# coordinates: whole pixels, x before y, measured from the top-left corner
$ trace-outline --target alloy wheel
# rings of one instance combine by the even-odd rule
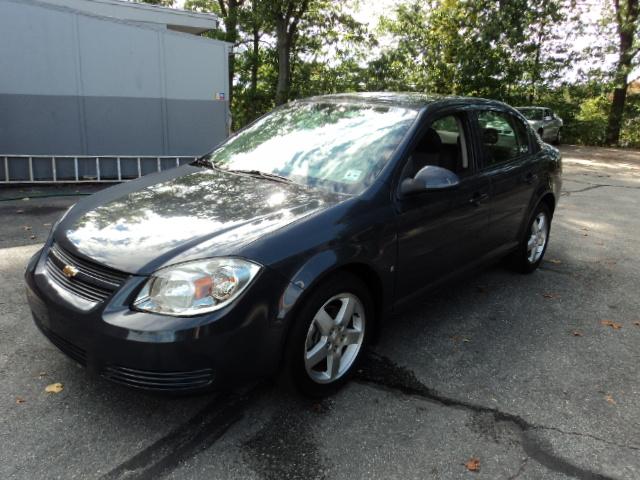
[[[549,224],[546,213],[540,211],[533,221],[531,226],[530,235],[527,245],[527,258],[530,264],[536,263],[541,257],[544,252],[548,236]]]
[[[306,336],[304,358],[306,372],[314,382],[322,384],[332,383],[344,375],[354,363],[362,346],[365,332],[365,310],[362,301],[356,296],[350,293],[342,293],[332,297],[324,303],[314,316]]]

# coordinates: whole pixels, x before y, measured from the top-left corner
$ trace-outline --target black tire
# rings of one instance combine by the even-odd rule
[[[543,138],[544,131],[541,127],[537,132],[539,136],[542,141],[544,141],[544,136]]]
[[[556,136],[553,143],[557,146],[561,144],[561,128],[559,128],[557,132]]]
[[[357,277],[349,273],[345,272],[326,279],[313,289],[302,305],[290,329],[285,348],[284,365],[281,379],[286,386],[294,388],[303,395],[315,398],[320,398],[333,394],[347,382],[357,368],[372,332],[375,320],[375,311],[370,293],[362,281]],[[364,312],[363,329],[363,338],[348,368],[336,380],[326,380],[330,383],[319,383],[307,372],[306,361],[307,349],[312,323],[316,315],[328,300],[345,293],[357,297]],[[324,361],[328,372],[329,368],[328,356]],[[359,316],[355,314],[353,318],[354,323]],[[317,335],[324,338],[318,329]],[[342,347],[346,356],[347,347]],[[330,310],[330,304],[325,311]],[[324,365],[320,362],[320,368]]]
[[[517,271],[526,274],[534,272],[542,262],[550,239],[550,231],[552,216],[548,207],[545,203],[541,202],[536,208],[530,219],[520,244],[510,257],[511,266]],[[546,234],[544,244],[542,250],[534,256],[534,260],[532,262],[532,253],[528,246],[528,244],[533,234],[534,223],[538,221],[540,215],[544,215],[546,219]]]

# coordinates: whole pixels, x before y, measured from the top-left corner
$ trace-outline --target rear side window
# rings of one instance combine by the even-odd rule
[[[503,112],[491,111],[480,111],[478,114],[478,122],[479,122],[485,167],[503,163],[513,160],[529,152],[529,141],[526,127],[520,120],[509,114]]]

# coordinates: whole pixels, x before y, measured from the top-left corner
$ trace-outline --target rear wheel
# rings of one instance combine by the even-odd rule
[[[530,273],[536,270],[542,261],[547,247],[550,233],[551,215],[549,209],[546,204],[542,203],[537,207],[534,213],[523,238],[518,248],[513,254],[511,260],[515,269],[523,273]]]
[[[350,274],[345,273],[322,283],[314,290],[304,304],[292,327],[287,343],[285,355],[285,380],[303,394],[314,397],[322,397],[333,393],[345,383],[353,373],[365,347],[373,324],[373,303],[366,287],[358,278]]]

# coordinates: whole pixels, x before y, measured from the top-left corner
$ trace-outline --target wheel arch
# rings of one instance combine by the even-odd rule
[[[536,205],[536,207],[542,203],[544,203],[548,208],[550,212],[552,219],[553,217],[556,206],[556,200],[555,196],[552,192],[548,191],[548,192],[544,193],[539,200]]]
[[[295,290],[295,300],[286,313],[287,321],[283,323],[285,329],[281,338],[280,360],[277,371],[281,371],[285,358],[288,343],[295,320],[304,303],[320,284],[334,276],[347,272],[361,280],[369,291],[374,304],[373,330],[370,338],[372,342],[376,342],[379,338],[382,319],[386,308],[384,283],[381,275],[374,267],[364,262],[355,260],[341,264],[324,265],[328,268],[317,274],[309,284],[302,287],[293,283],[290,284]]]
[[[531,205],[526,215],[524,215],[520,229],[518,238],[522,239],[526,232],[527,227],[539,205],[543,202],[548,207],[552,220],[556,205],[556,196],[551,190],[546,190],[538,195],[533,197],[530,205]]]
[[[385,298],[384,284],[378,271],[370,265],[364,262],[358,261],[351,261],[346,263],[333,266],[320,273],[308,287],[304,289],[296,303],[296,309],[299,309],[309,294],[319,285],[333,276],[339,276],[342,272],[347,272],[359,279],[367,288],[372,298],[374,305],[374,326],[375,338],[379,329],[379,325],[386,305]]]
[[[342,263],[335,262],[336,257],[320,255],[306,265],[305,273],[298,271],[290,285],[288,298],[290,307],[279,314],[280,318],[286,317],[284,338],[287,338],[292,325],[296,318],[298,312],[312,292],[322,283],[334,276],[347,272],[359,279],[366,287],[370,293],[374,305],[373,340],[377,339],[381,322],[390,302],[388,288],[385,288],[385,282],[380,272],[371,265],[363,261],[353,260]]]

